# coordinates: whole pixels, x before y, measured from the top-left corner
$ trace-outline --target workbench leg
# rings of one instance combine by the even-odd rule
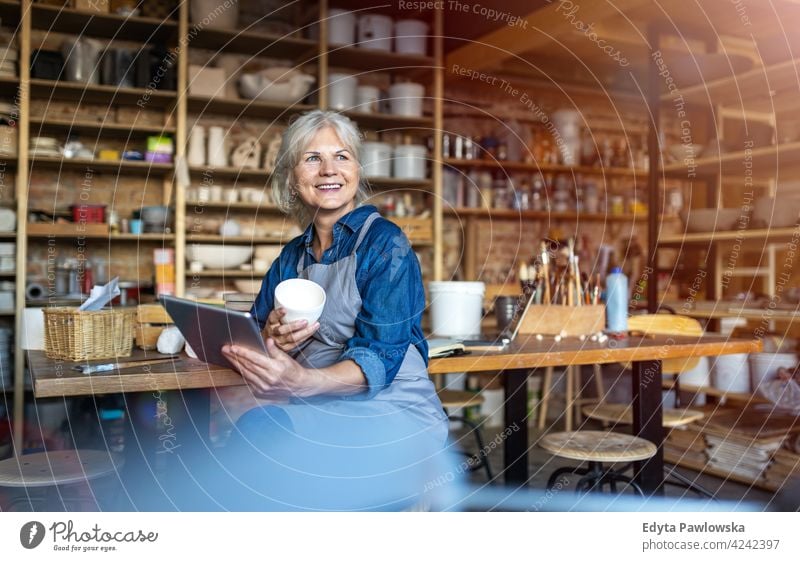
[[[528,461],[529,436],[528,425],[528,393],[527,388],[528,370],[520,369],[506,371],[503,377],[505,394],[504,421],[506,426],[504,448],[504,471],[506,484],[527,484],[529,476]]]
[[[663,438],[664,440],[662,401],[662,377],[660,361],[641,361],[632,363],[633,401],[633,435],[652,441],[657,447],[656,455],[648,460],[634,463],[634,478],[646,494],[663,495],[664,462],[663,457]]]

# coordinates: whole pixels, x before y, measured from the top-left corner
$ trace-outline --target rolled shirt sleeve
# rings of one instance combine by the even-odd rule
[[[364,243],[368,248],[358,268],[357,282],[362,301],[362,307],[355,320],[355,335],[347,341],[341,360],[351,359],[359,365],[367,381],[369,391],[359,394],[359,398],[370,398],[390,384],[398,373],[410,344],[421,338],[420,319],[424,310],[425,300],[419,264],[407,238],[400,228],[388,221],[382,220],[373,225]]]

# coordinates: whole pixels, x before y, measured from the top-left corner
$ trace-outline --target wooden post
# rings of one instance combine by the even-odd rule
[[[19,51],[19,85],[17,101],[19,113],[18,118],[16,194],[17,204],[16,266],[15,277],[15,330],[16,336],[15,347],[13,413],[13,447],[15,455],[21,455],[23,450],[24,402],[24,390],[25,354],[20,344],[26,296],[27,254],[27,225],[29,170],[30,78],[31,28],[31,0],[21,0]]]
[[[176,110],[177,115],[176,132],[176,165],[180,162],[188,168],[186,160],[186,146],[188,138],[187,123],[188,101],[188,75],[189,43],[188,37],[189,29],[189,2],[182,2],[179,10],[178,55],[177,59],[178,63],[177,103]],[[173,178],[175,194],[175,255],[176,295],[181,296],[185,295],[186,271],[186,262],[185,258],[186,244],[186,212],[185,199],[186,193],[185,186],[177,179],[177,173]],[[169,205],[170,201],[163,203]]]
[[[432,98],[434,111],[433,146],[434,153],[431,158],[432,166],[433,196],[434,200],[433,213],[434,244],[433,249],[433,276],[436,281],[442,280],[443,272],[443,213],[442,196],[443,180],[442,157],[443,103],[444,98],[443,39],[443,10],[434,10],[433,42],[434,48],[434,81]]]
[[[647,296],[647,308],[649,313],[656,313],[658,309],[658,260],[657,256],[658,246],[659,214],[660,147],[659,142],[660,116],[661,101],[660,96],[661,88],[657,65],[653,61],[649,61],[648,68],[648,84],[647,101],[650,123],[650,128],[648,138],[648,155],[649,159],[648,182],[648,214],[647,245],[648,249],[647,258],[648,267]],[[659,50],[660,40],[660,29],[655,25],[651,25],[648,30],[648,40],[651,51]]]

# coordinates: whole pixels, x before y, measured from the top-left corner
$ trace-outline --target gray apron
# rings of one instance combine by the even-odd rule
[[[426,363],[414,344],[410,344],[395,379],[384,389],[368,400],[357,400],[337,398],[321,398],[305,400],[294,400],[292,404],[282,407],[291,418],[296,433],[310,435],[319,430],[319,409],[328,414],[340,414],[349,417],[367,417],[376,421],[392,422],[402,416],[402,422],[414,427],[416,434],[426,433],[443,445],[447,439],[448,422],[427,371]],[[311,339],[305,343],[295,358],[303,367],[324,368],[339,362],[348,340],[355,335],[355,320],[362,307],[362,300],[356,283],[357,251],[373,222],[381,216],[374,212],[367,219],[361,229],[352,253],[331,264],[312,264],[304,268],[304,252],[297,263],[298,277],[314,281],[325,289],[327,297],[323,312],[319,320],[320,327]]]

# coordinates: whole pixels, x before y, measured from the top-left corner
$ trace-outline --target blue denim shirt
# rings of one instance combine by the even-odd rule
[[[362,308],[355,320],[355,334],[346,344],[340,360],[351,359],[359,365],[370,387],[366,397],[371,397],[393,381],[402,363],[409,345],[414,344],[427,364],[428,348],[421,326],[421,318],[426,304],[419,263],[403,231],[392,222],[381,218],[373,222],[364,240],[357,250],[357,265],[356,282],[362,301]],[[303,255],[305,267],[317,262],[312,249],[313,223],[299,236],[286,245],[265,276],[251,312],[263,330],[274,301],[274,289],[281,281],[297,277],[297,262]],[[361,228],[368,217],[377,210],[373,205],[365,205],[355,209],[343,217],[334,225],[332,246],[323,253],[320,263],[331,264],[351,254]]]

